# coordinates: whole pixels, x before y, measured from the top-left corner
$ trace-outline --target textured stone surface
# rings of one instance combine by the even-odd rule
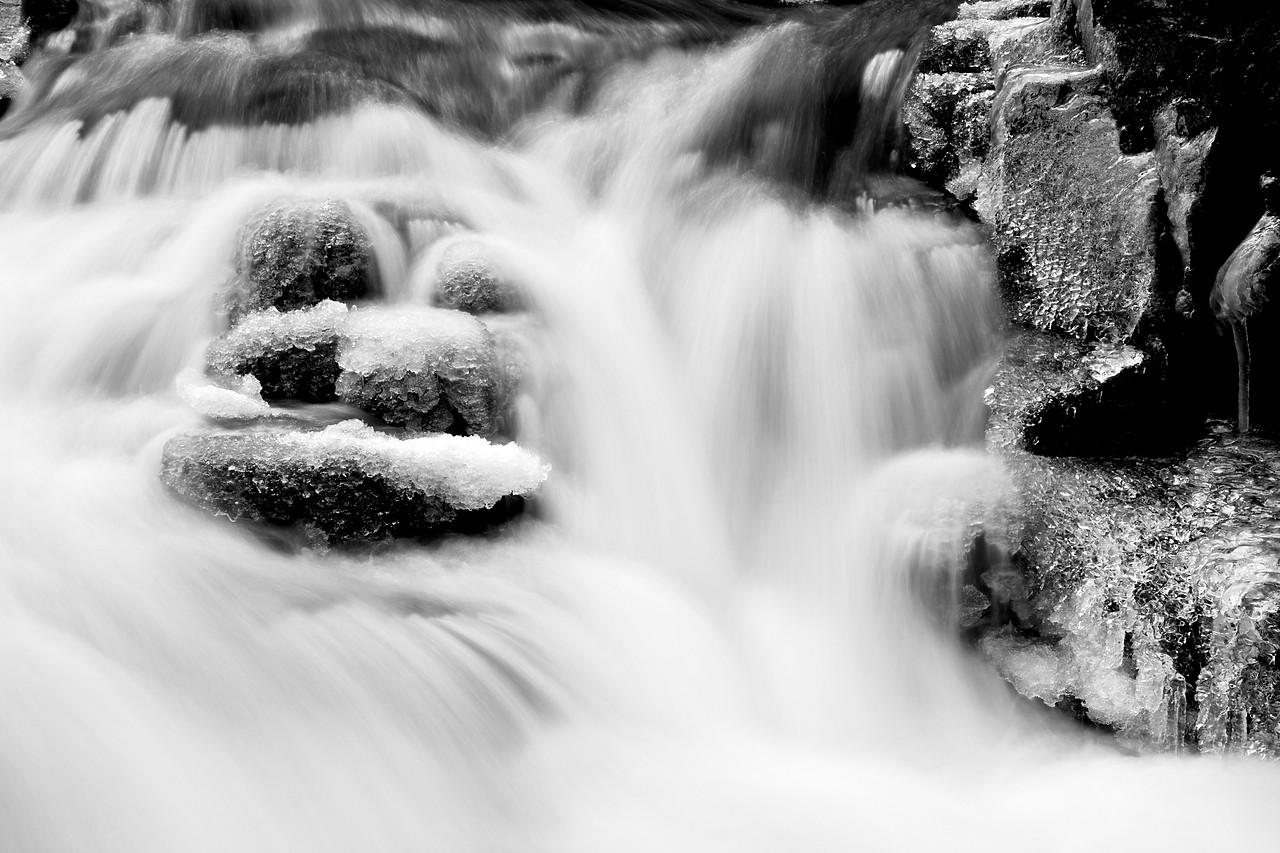
[[[986,154],[989,138],[989,112],[994,99],[994,79],[990,73],[965,73],[949,72],[940,74],[918,74],[911,85],[904,103],[903,116],[908,138],[907,157],[908,165],[914,173],[933,186],[943,186],[969,164],[977,162]]]
[[[337,382],[337,395],[344,402],[378,415],[390,424],[405,426],[411,430],[482,436],[494,434],[498,426],[500,381],[493,338],[479,321],[461,312],[432,308],[370,309],[354,312],[345,326],[337,357],[341,372]]]
[[[988,37],[992,68],[997,78],[1001,78],[1014,68],[1022,66],[1050,66],[1059,67],[1084,66],[1084,57],[1082,52],[1063,37],[1048,19],[1033,18],[1029,19],[1014,19],[992,29]]]
[[[347,306],[326,300],[313,308],[281,313],[273,308],[243,316],[231,330],[213,342],[206,353],[207,370],[210,376],[254,376],[261,385],[261,394],[268,399],[292,399],[314,403],[331,401],[336,398],[336,382],[340,372],[337,362],[338,343],[348,314]]]
[[[988,444],[995,451],[1020,449],[1047,456],[1098,455],[1159,452],[1159,441],[1151,433],[1156,418],[1168,425],[1168,405],[1162,397],[1165,372],[1159,358],[1130,346],[1096,342],[1088,345],[1072,338],[1022,330],[1011,339],[985,398],[991,413]]]
[[[519,292],[504,276],[494,263],[484,244],[474,239],[464,237],[453,240],[443,249],[437,268],[433,299],[437,305],[474,314],[519,311],[523,306]]]
[[[203,510],[236,521],[256,522],[270,527],[293,529],[306,540],[330,543],[398,537],[433,537],[447,532],[476,533],[519,514],[524,504],[523,494],[494,495],[484,506],[459,506],[445,488],[437,488],[399,475],[387,462],[377,442],[366,448],[358,440],[323,453],[301,452],[288,431],[267,431],[184,435],[170,440],[163,451],[161,478],[165,485]]]
[[[991,32],[1001,26],[1001,22],[986,19],[971,18],[952,21],[933,28],[920,57],[918,69],[921,74],[936,74],[950,72],[988,73],[992,66],[988,38]]]
[[[327,299],[341,302],[362,299],[376,288],[376,274],[369,237],[344,201],[323,200],[284,204],[262,212],[246,226],[236,261],[236,280],[229,295],[229,310],[233,319],[248,312],[273,307],[284,311],[306,307]]]
[[[1217,134],[1216,128],[1201,129],[1204,121],[1202,110],[1186,101],[1167,104],[1154,116],[1155,153],[1172,235],[1182,259],[1184,279],[1190,275],[1193,261],[1193,217],[1198,213],[1206,186],[1208,158]]]
[[[1159,183],[1154,155],[1123,156],[1119,149],[1117,128],[1104,100],[1105,82],[1098,70],[1018,68],[1010,72],[994,106],[992,147],[980,188],[977,208],[993,227],[1003,282],[1014,319],[1035,329],[1060,331],[1082,339],[1129,342],[1144,317],[1160,309],[1157,281],[1158,220],[1156,206]]]
[[[1016,687],[1051,704],[1075,704],[1093,721],[1113,728],[1133,746],[1173,749],[1187,743],[1203,751],[1240,751],[1277,755],[1280,714],[1280,671],[1275,664],[1280,599],[1280,447],[1266,439],[1236,437],[1222,424],[1184,456],[1163,460],[1052,460],[1015,452],[1005,456],[1021,497],[1021,510],[1009,534],[1014,564],[1024,573],[1030,623],[989,631],[981,645]]]
[[[18,66],[26,57],[30,32],[28,27],[22,16],[20,0],[0,0],[0,114],[9,100],[17,95],[23,84],[23,76]]]

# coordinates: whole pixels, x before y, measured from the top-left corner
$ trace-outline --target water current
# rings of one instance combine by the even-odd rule
[[[53,34],[27,65],[28,87],[0,125],[0,636],[0,851],[616,851],[1179,850],[1276,849],[1276,769],[1216,759],[1131,758],[1019,700],[961,647],[947,614],[956,570],[975,525],[1003,511],[1002,472],[982,451],[982,393],[1001,343],[989,255],[973,228],[931,212],[875,204],[893,114],[919,44],[910,21],[873,41],[855,8],[728,32],[704,22],[536,16],[495,4],[82,2],[78,29]],[[227,323],[219,308],[242,225],[263,205],[285,198],[344,198],[370,226],[385,301],[421,301],[426,262],[391,224],[398,217],[458,220],[484,235],[534,311],[517,438],[553,465],[536,512],[491,536],[363,550],[282,549],[177,502],[156,479],[164,439],[199,422],[174,385]],[[826,113],[840,104],[857,118],[836,154]],[[843,101],[821,87],[844,80]]]

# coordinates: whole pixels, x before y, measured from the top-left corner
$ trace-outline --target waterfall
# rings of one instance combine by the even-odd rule
[[[959,645],[950,616],[957,573],[974,534],[1008,510],[1002,471],[982,450],[983,392],[1001,345],[991,259],[976,228],[924,208],[884,203],[896,110],[918,47],[919,27],[881,0],[865,10],[823,10],[729,35],[725,21],[546,20],[447,2],[127,2],[81,3],[74,29],[52,35],[28,65],[29,87],[0,125],[0,460],[0,851],[569,851],[984,850],[1010,843],[1051,850],[1199,850],[1274,843],[1274,769],[1214,760],[1134,759],[1025,705]],[[416,251],[404,221],[462,223],[483,236],[531,308],[516,438],[553,466],[535,513],[487,536],[363,549],[283,549],[177,501],[156,479],[165,439],[200,422],[176,384],[228,323],[222,308],[243,226],[264,205],[292,198],[342,198],[369,225],[385,302],[418,303],[437,255]],[[311,62],[325,41],[392,32],[385,74],[362,46],[336,71]]]

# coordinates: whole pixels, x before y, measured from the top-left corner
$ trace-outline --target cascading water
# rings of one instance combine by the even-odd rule
[[[1041,849],[1216,850],[1234,843],[1273,847],[1277,775],[1267,766],[1130,758],[1031,714],[959,650],[923,594],[943,587],[975,524],[1000,512],[1001,473],[981,452],[981,391],[998,344],[986,253],[969,229],[928,215],[859,205],[893,101],[910,71],[912,40],[859,41],[853,87],[862,104],[852,162],[816,147],[815,44],[809,23],[773,25],[717,49],[656,50],[663,28],[638,24],[609,41],[594,17],[579,28],[393,3],[84,4],[79,56],[53,53],[78,37],[63,32],[30,64],[28,97],[0,125],[0,384],[5,485],[0,490],[0,851],[984,850],[1016,843]],[[488,239],[538,318],[527,344],[519,439],[553,464],[539,514],[490,537],[375,550],[284,553],[176,502],[155,479],[163,438],[197,420],[174,386],[216,333],[238,232],[258,208],[282,197],[344,198],[369,223],[386,301],[419,301],[426,268],[381,216],[409,209],[468,223]],[[392,85],[347,86],[339,74],[305,90],[319,100],[273,117],[262,92],[317,77],[305,60],[319,33],[364,33],[373,25],[428,37],[465,72],[423,104]],[[478,108],[506,144],[485,143],[451,125]],[[548,72],[561,54],[587,57],[592,73]],[[466,101],[479,84],[494,96],[484,104]],[[206,33],[234,23],[253,36]],[[122,20],[147,33],[122,38]]]

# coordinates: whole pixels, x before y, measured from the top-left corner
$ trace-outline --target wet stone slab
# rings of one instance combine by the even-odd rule
[[[276,428],[239,431],[206,431],[176,436],[165,445],[160,479],[170,489],[202,510],[240,522],[251,522],[266,528],[290,528],[327,544],[409,537],[425,539],[448,533],[476,533],[514,517],[544,481],[548,470],[534,455],[513,444],[495,445],[477,437],[436,436],[401,438],[381,433],[352,420],[316,432]]]

